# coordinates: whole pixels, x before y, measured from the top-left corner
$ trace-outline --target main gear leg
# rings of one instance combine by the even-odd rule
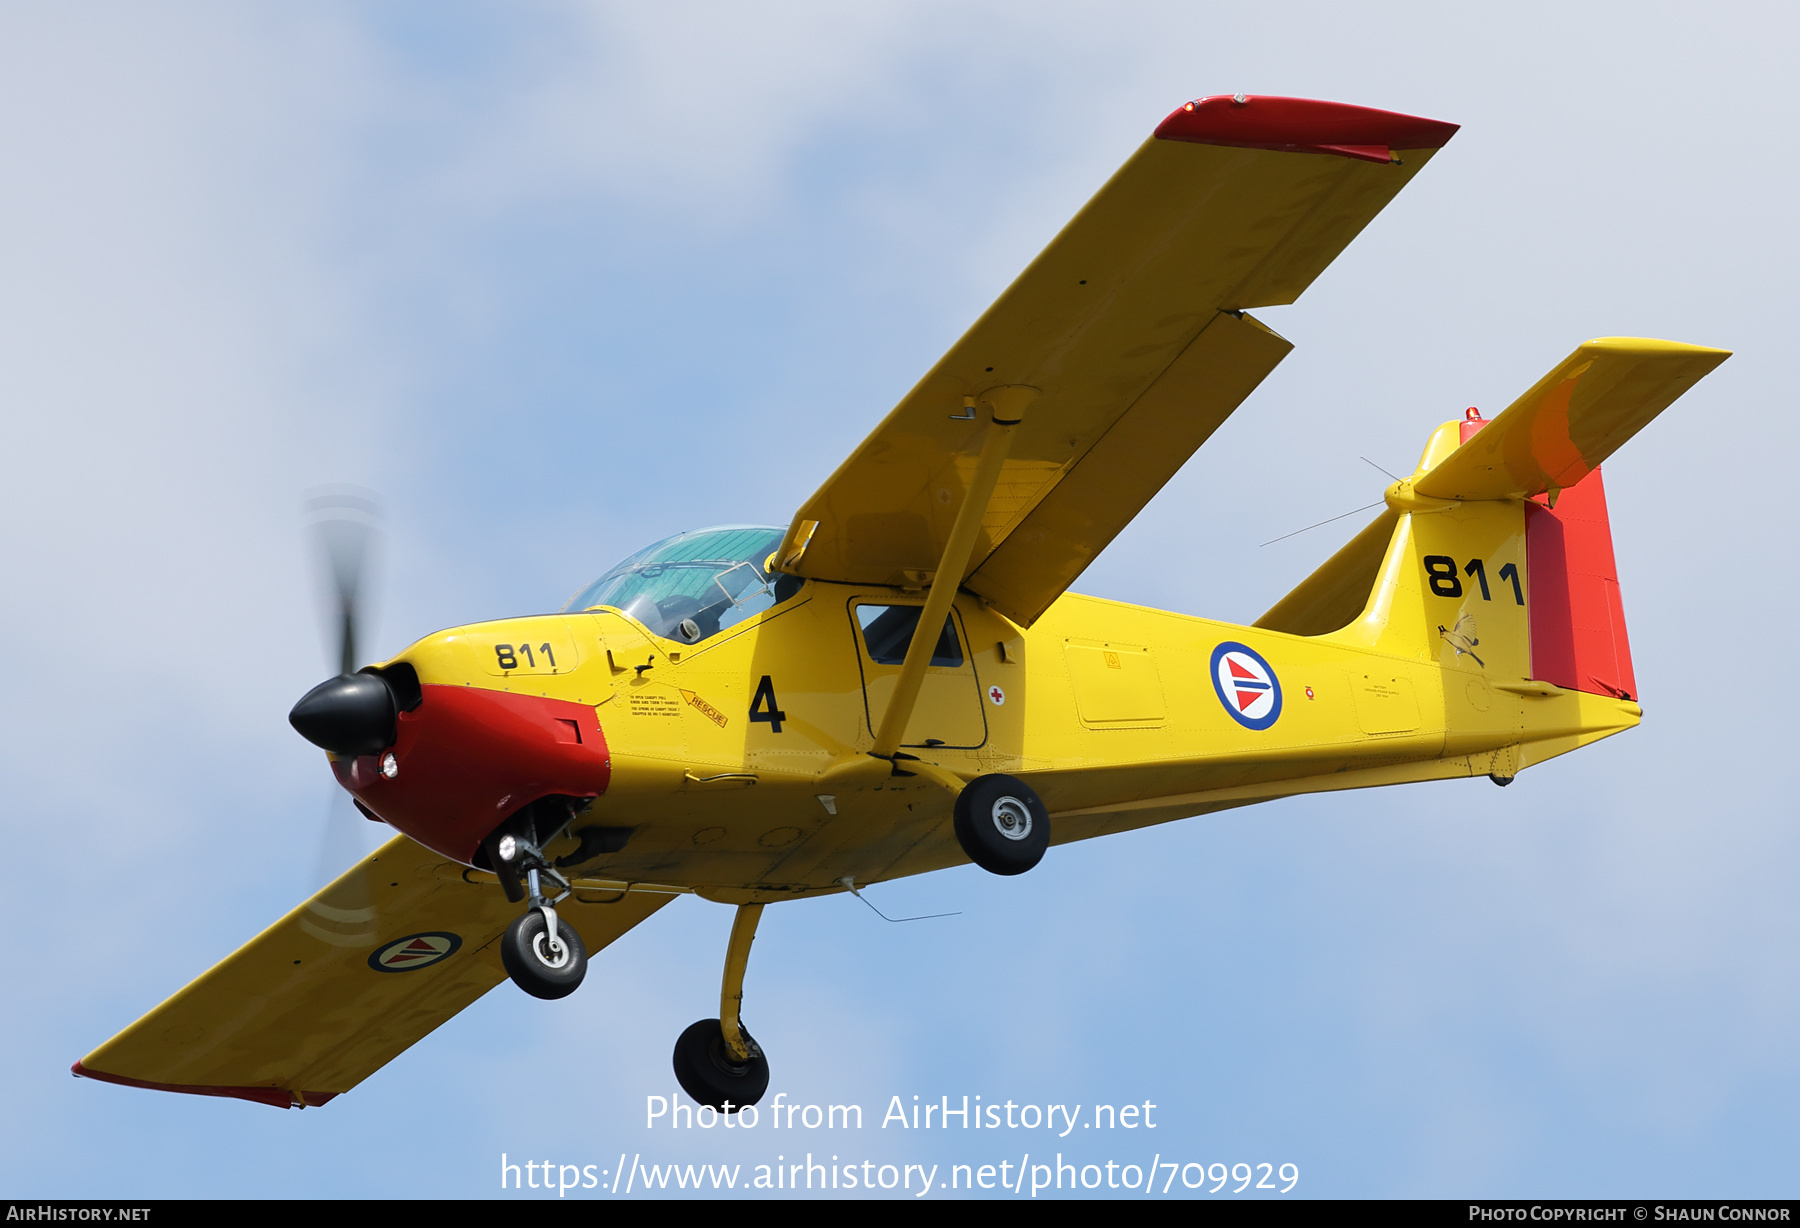
[[[766,1091],[769,1080],[768,1060],[741,1021],[744,978],[749,954],[763,907],[760,903],[739,906],[729,939],[721,990],[721,1017],[698,1021],[683,1032],[676,1044],[673,1057],[674,1072],[683,1089],[700,1104],[728,1113],[757,1102]]]

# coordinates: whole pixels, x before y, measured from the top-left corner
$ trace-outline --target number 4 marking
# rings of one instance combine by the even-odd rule
[[[751,722],[766,722],[771,724],[772,732],[779,734],[782,730],[782,722],[787,719],[785,712],[779,710],[771,676],[765,675],[761,678],[748,715]]]

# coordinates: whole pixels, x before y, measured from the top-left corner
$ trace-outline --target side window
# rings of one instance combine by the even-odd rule
[[[922,613],[922,607],[915,605],[881,605],[863,604],[855,607],[855,612],[869,656],[876,664],[901,665]],[[952,617],[947,615],[930,662],[932,666],[955,668],[962,666],[964,659]]]

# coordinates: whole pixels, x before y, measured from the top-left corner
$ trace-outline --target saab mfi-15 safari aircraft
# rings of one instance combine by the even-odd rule
[[[217,966],[75,1065],[76,1074],[130,1085],[309,1107],[347,1091],[507,977],[540,999],[572,993],[595,953],[682,893],[735,906],[717,1018],[694,1023],[675,1045],[675,1074],[694,1100],[728,1112],[763,1095],[770,1067],[739,1013],[748,954],[763,907],[963,864],[1019,875],[1057,845],[1296,794],[1479,775],[1505,785],[1521,770],[1638,724],[1638,707],[1599,465],[1728,354],[1723,350],[1631,337],[1587,341],[1490,422],[1471,411],[1431,433],[1415,472],[1387,487],[1383,512],[1250,627],[1069,594],[1068,587],[1292,348],[1248,310],[1292,302],[1457,131],[1451,124],[1342,104],[1239,95],[1203,98],[1178,108],[784,526],[735,525],[684,532],[627,557],[557,613],[456,627],[317,686],[290,714],[367,816],[401,833]]]

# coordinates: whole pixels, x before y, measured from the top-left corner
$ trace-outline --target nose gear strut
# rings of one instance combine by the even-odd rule
[[[501,941],[501,959],[511,979],[525,992],[542,999],[559,999],[573,993],[585,976],[588,961],[584,943],[575,928],[559,921],[554,906],[571,895],[572,886],[544,854],[539,843],[535,811],[545,803],[538,803],[519,812],[484,842],[484,850],[511,901],[527,900],[527,910],[508,925]],[[566,825],[573,811],[565,806],[552,835]],[[544,886],[546,878],[561,889],[554,897],[547,896]]]

